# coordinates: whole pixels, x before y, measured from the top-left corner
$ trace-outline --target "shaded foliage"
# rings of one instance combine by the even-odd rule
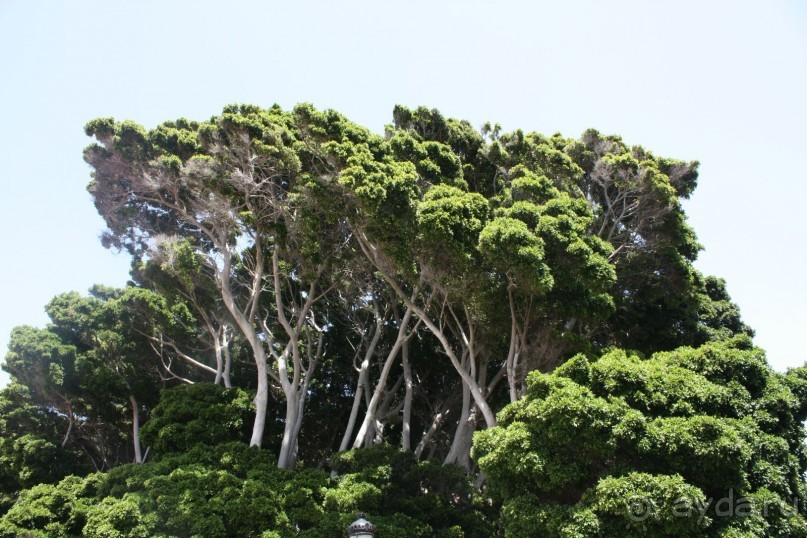
[[[25,492],[16,504],[0,521],[0,536],[19,536],[25,533],[35,536],[184,536],[341,537],[359,509],[371,510],[380,535],[433,537],[490,536],[490,523],[472,502],[470,480],[462,470],[416,461],[409,455],[381,449],[344,454],[336,465],[344,474],[332,480],[325,471],[286,471],[277,469],[271,454],[239,443],[230,443],[215,446],[197,445],[181,454],[163,458],[160,462],[123,466],[83,478],[69,477],[56,485],[41,485]]]

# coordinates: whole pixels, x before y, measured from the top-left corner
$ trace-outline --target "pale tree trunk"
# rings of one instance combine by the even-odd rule
[[[443,402],[436,413],[434,413],[431,424],[423,433],[420,440],[413,451],[416,458],[420,459],[425,448],[440,429],[443,423],[451,414],[451,406],[449,400]]]
[[[285,398],[286,410],[283,435],[278,458],[278,469],[293,469],[296,450],[296,439],[295,434],[297,422],[301,419],[301,398],[306,396],[299,393],[299,370],[297,366],[300,362],[299,355],[299,347],[295,336],[291,340],[283,354],[279,355],[278,366],[278,373]],[[288,362],[289,352],[292,356],[292,370],[293,380],[289,381]]]
[[[402,419],[402,450],[407,451],[411,451],[411,417],[413,394],[413,381],[410,363],[409,362],[409,346],[407,339],[404,343],[401,350],[405,388],[405,392]]]
[[[215,346],[216,368],[216,373],[214,383],[216,385],[222,384],[222,380],[224,367],[223,360],[223,351],[217,338],[214,345]]]
[[[389,391],[385,391],[385,395],[382,402],[378,407],[375,414],[375,419],[372,424],[371,429],[366,436],[369,446],[381,444],[383,440],[384,431],[387,423],[386,419],[393,414],[397,414],[400,410],[400,406],[396,406],[396,408],[391,410],[390,407],[403,381],[403,376],[400,376],[393,387]]]
[[[140,423],[139,416],[139,410],[137,401],[134,395],[130,393],[129,398],[132,408],[132,417],[133,425],[132,429],[133,437],[133,443],[135,455],[134,462],[139,464],[144,462],[141,451],[141,446],[139,436]]]
[[[257,371],[257,389],[254,401],[256,413],[249,445],[257,447],[261,446],[264,432],[269,394],[267,361],[263,343],[254,327],[254,314],[263,273],[262,256],[260,249],[256,249],[259,253],[256,259],[256,265],[254,269],[254,278],[250,301],[255,307],[250,309],[246,314],[236,305],[230,283],[231,255],[227,249],[223,251],[222,267],[216,267],[216,276],[224,304],[248,342],[253,353]]]
[[[286,421],[284,425],[284,434],[281,443],[281,448],[278,460],[278,468],[287,469],[293,469],[296,463],[299,443],[299,439],[304,413],[306,399],[312,376],[322,352],[323,336],[320,334],[316,357],[309,357],[309,365],[305,373],[301,384],[287,395],[287,402]]]
[[[407,334],[408,325],[413,312],[412,308],[407,308],[399,327],[397,338],[385,361],[380,375],[371,399],[366,411],[364,419],[353,443],[353,449],[360,448],[367,438],[371,425],[376,421],[376,412],[383,395],[389,373],[401,347],[411,333]]]
[[[293,469],[296,462],[298,447],[298,440],[304,414],[305,401],[313,372],[317,364],[316,360],[310,361],[308,367],[304,373],[300,372],[301,364],[298,358],[292,360],[297,366],[293,367],[293,381],[288,381],[288,367],[286,358],[282,357],[278,364],[281,385],[283,389],[286,401],[286,412],[284,426],[284,431],[278,458],[278,468],[285,469]],[[293,357],[295,352],[291,351]],[[288,355],[285,351],[283,355]]]
[[[444,465],[446,465],[458,462],[462,448],[464,444],[464,437],[466,433],[467,424],[470,416],[471,399],[470,395],[470,391],[467,386],[463,384],[462,389],[462,405],[455,433],[450,450],[444,461]]]
[[[513,319],[511,326],[511,332],[510,345],[506,362],[506,369],[509,389],[510,401],[511,403],[516,402],[518,398],[518,394],[515,375],[517,354],[516,347],[515,322]]]
[[[230,331],[228,325],[222,324],[217,331],[212,332],[214,340],[215,352],[217,368],[214,384],[222,384],[228,389],[232,388],[230,376],[231,360],[231,356],[229,346],[231,339]]]
[[[342,452],[348,450],[352,436],[361,403],[363,389],[364,387],[364,380],[367,374],[367,365],[363,362],[360,369],[356,389],[350,414],[347,425],[340,444],[339,451]]]
[[[231,377],[231,372],[232,358],[231,353],[229,347],[230,340],[230,336],[228,333],[228,338],[226,344],[223,349],[224,355],[224,366],[222,374],[224,384],[225,388],[230,389],[232,388]],[[225,329],[229,334],[229,327]]]
[[[253,350],[260,349],[255,354],[255,360],[257,368],[258,383],[255,397],[253,401],[256,408],[256,415],[250,440],[249,446],[261,447],[265,427],[269,395],[268,376],[266,358],[260,341],[256,341],[258,336],[256,336],[252,343]]]
[[[450,450],[444,461],[444,465],[457,464],[470,471],[471,467],[470,453],[472,436],[476,426],[476,413],[477,409],[470,396],[470,389],[463,383],[462,390],[462,402],[459,418]],[[483,379],[486,375],[483,367],[478,373],[474,369],[476,362],[473,332],[472,331],[468,347],[463,357],[463,364],[466,365],[471,374]]]
[[[294,467],[297,450],[297,436],[300,430],[307,388],[317,363],[323,352],[323,332],[309,316],[313,303],[317,300],[316,291],[316,281],[310,284],[304,304],[294,306],[290,312],[297,315],[293,326],[286,314],[287,307],[283,302],[280,283],[278,246],[274,247],[272,258],[272,264],[275,293],[275,303],[278,321],[288,336],[288,343],[283,353],[275,356],[278,370],[277,375],[286,400],[286,419],[278,462],[278,468],[289,469]],[[320,334],[318,344],[314,347],[309,331],[308,336],[309,340],[307,348],[308,356],[308,367],[304,369],[300,349],[300,338],[305,327]],[[288,361],[289,354],[292,362],[290,373]],[[268,329],[264,323],[264,330]]]
[[[472,443],[473,434],[476,427],[476,410],[474,406],[462,417],[457,427],[450,452],[443,465],[454,464],[460,465],[470,472],[472,465],[470,454]]]
[[[517,401],[523,394],[523,381],[519,371],[521,354],[526,347],[526,340],[529,327],[530,317],[531,303],[527,306],[526,311],[523,315],[519,316],[515,302],[514,292],[515,286],[511,283],[508,287],[508,296],[511,320],[511,326],[510,345],[506,362],[506,371],[508,382],[510,398],[511,403]]]
[[[364,388],[367,382],[368,372],[370,360],[374,353],[382,333],[383,320],[376,305],[375,310],[376,323],[372,339],[368,345],[362,362],[359,369],[359,373],[352,407],[347,426],[341,441],[339,450],[341,452],[348,450],[353,433],[360,406]]]
[[[294,466],[294,461],[296,450],[296,441],[294,437],[295,429],[301,411],[298,398],[296,394],[292,395],[286,394],[286,409],[284,429],[278,461],[278,468],[285,469],[292,469]]]
[[[278,468],[282,468],[292,469],[296,466],[299,444],[299,436],[303,420],[306,400],[311,379],[318,363],[323,354],[323,349],[324,335],[320,330],[315,352],[312,352],[313,344],[309,334],[307,350],[309,363],[302,380],[302,385],[296,396],[295,402],[296,406],[295,419],[290,434],[289,448],[283,461],[279,458]],[[284,430],[284,440],[286,438]]]
[[[472,470],[473,464],[471,458],[471,452],[473,439],[473,435],[476,430],[477,416],[477,411],[475,405],[471,411],[470,415],[465,425],[463,440],[463,444],[459,447],[457,463],[470,472]]]
[[[293,468],[296,464],[299,448],[299,437],[303,420],[304,414],[307,390],[308,383],[306,381],[304,388],[300,392],[298,403],[298,412],[292,435],[293,435],[293,446],[289,468]]]
[[[67,398],[63,398],[67,406],[68,428],[64,436],[61,444],[61,448],[65,448],[69,441],[75,422],[75,418],[74,414],[72,410],[72,406]]]
[[[435,323],[422,307],[415,304],[414,297],[410,298],[392,276],[388,272],[385,264],[379,261],[376,247],[370,244],[368,240],[357,230],[355,236],[366,257],[371,261],[385,280],[392,288],[396,294],[419,319],[439,341],[450,362],[470,391],[475,403],[484,417],[487,427],[492,427],[496,425],[495,415],[486,401],[486,396],[474,376],[463,368],[443,329]]]

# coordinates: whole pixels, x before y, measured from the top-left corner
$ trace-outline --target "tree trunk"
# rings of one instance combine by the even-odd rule
[[[286,393],[286,411],[284,429],[278,461],[278,468],[283,469],[293,469],[296,455],[296,434],[298,421],[300,418],[300,403],[296,394]]]
[[[411,368],[409,362],[409,346],[407,341],[403,344],[401,352],[402,356],[405,390],[402,419],[402,450],[407,451],[411,451],[411,417],[413,394],[413,385]]]
[[[462,380],[469,388],[474,401],[482,414],[488,427],[496,426],[496,420],[495,415],[488,404],[480,386],[472,375],[462,368],[461,362],[457,357],[443,329],[436,324],[427,314],[424,309],[414,303],[416,297],[410,298],[392,276],[387,271],[384,264],[379,261],[374,253],[378,250],[368,242],[362,233],[354,230],[356,238],[366,257],[371,261],[387,283],[391,286],[396,294],[417,316],[426,326],[433,335],[437,338],[455,370],[459,373]]]
[[[444,404],[441,408],[440,411],[435,414],[429,427],[423,434],[414,451],[414,454],[416,458],[420,459],[425,448],[434,436],[440,429],[443,422],[450,413],[450,408]]]
[[[230,377],[231,361],[231,356],[229,348],[230,340],[229,328],[222,324],[214,336],[216,362],[217,366],[216,371],[215,384],[224,384],[225,388],[232,388]]]
[[[253,401],[257,409],[250,441],[250,446],[261,447],[265,425],[269,394],[267,360],[262,340],[258,336],[252,321],[237,307],[230,285],[230,278],[231,260],[229,252],[225,250],[222,267],[217,269],[216,276],[223,301],[241,331],[246,338],[252,350],[257,370],[257,392]],[[256,271],[260,270],[256,266]]]
[[[216,373],[214,381],[214,385],[218,385],[222,383],[224,367],[223,349],[222,348],[219,335],[216,335],[214,342],[215,353],[216,363]]]
[[[365,441],[371,426],[376,419],[376,411],[383,395],[389,373],[401,347],[408,337],[407,330],[412,313],[412,308],[407,308],[399,327],[398,336],[383,365],[382,370],[366,412],[361,426],[353,444],[354,449],[360,448]]]
[[[444,465],[452,464],[456,464],[461,466],[470,472],[472,467],[470,453],[472,445],[473,434],[476,428],[476,409],[474,405],[458,425],[449,455],[444,462]]]
[[[359,374],[350,415],[346,429],[340,444],[339,451],[342,452],[348,450],[353,433],[360,406],[364,388],[367,381],[368,372],[370,360],[374,353],[381,336],[382,319],[377,312],[376,320],[376,324],[372,340],[369,344],[359,370]]]
[[[72,407],[67,399],[65,399],[67,406],[68,428],[61,444],[61,448],[65,448],[70,438],[75,421],[75,417],[72,410]]]
[[[295,467],[299,450],[299,437],[303,420],[307,390],[307,382],[300,394],[298,404],[298,412],[296,421],[294,426],[292,443],[292,454],[290,464],[290,469]]]
[[[511,317],[511,327],[510,344],[506,361],[507,375],[511,403],[516,402],[518,398],[518,393],[516,379],[516,361],[518,353],[517,328],[513,290],[513,284],[508,285],[508,292]]]
[[[396,416],[401,407],[396,405],[397,409],[391,411],[390,407],[399,389],[403,382],[403,376],[400,376],[389,391],[384,391],[385,395],[383,401],[378,406],[371,426],[372,430],[369,430],[366,436],[366,447],[382,444],[384,432],[387,423],[387,419],[394,413]]]
[[[350,415],[345,431],[340,444],[339,451],[342,452],[348,450],[352,436],[361,403],[362,395],[364,384],[364,378],[366,375],[366,365],[362,363],[357,384]]]
[[[129,398],[132,408],[133,432],[133,442],[135,455],[134,462],[139,464],[143,462],[143,461],[139,436],[139,429],[140,425],[139,420],[139,412],[137,400],[133,394],[130,394]]]
[[[223,349],[224,353],[224,366],[222,375],[225,388],[230,389],[232,388],[231,377],[230,373],[231,373],[232,358],[231,353],[229,347],[230,338],[228,334],[227,339]],[[229,332],[229,329],[226,330]]]
[[[466,434],[467,424],[469,419],[471,403],[470,391],[467,386],[463,384],[463,388],[462,406],[459,418],[450,450],[444,461],[444,465],[458,463],[464,442],[464,438]]]
[[[253,330],[253,335],[254,341],[250,338],[257,368],[258,381],[256,395],[253,400],[256,408],[256,414],[249,446],[261,447],[265,426],[269,395],[267,364],[266,358],[262,343]]]

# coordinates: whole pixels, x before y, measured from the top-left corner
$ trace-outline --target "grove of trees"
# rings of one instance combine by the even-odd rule
[[[697,187],[698,163],[665,158],[589,129],[578,139],[474,126],[427,108],[394,107],[392,124],[379,136],[339,115],[304,104],[288,110],[233,104],[208,121],[170,120],[150,130],[130,121],[99,118],[86,124],[92,142],[83,155],[93,172],[88,190],[107,226],[101,242],[131,254],[131,281],[122,289],[94,286],[86,297],[74,292],[58,295],[47,306],[48,326],[14,328],[3,367],[13,380],[0,396],[0,536],[343,536],[356,511],[367,511],[380,536],[508,537],[669,536],[807,536],[807,522],[793,505],[803,498],[807,460],[802,422],[807,418],[807,369],[773,372],[719,278],[702,275],[692,266],[700,247],[680,205]],[[731,497],[735,509],[726,515],[717,501]]]

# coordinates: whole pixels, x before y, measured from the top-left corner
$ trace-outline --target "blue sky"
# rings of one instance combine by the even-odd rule
[[[54,295],[71,290],[85,292],[94,283],[121,286],[127,280],[128,258],[103,249],[97,238],[103,227],[85,190],[90,174],[80,154],[87,141],[82,128],[89,119],[101,116],[135,120],[149,127],[178,116],[205,120],[233,102],[290,107],[301,101],[336,110],[379,133],[390,120],[394,104],[425,105],[479,125],[489,120],[505,127],[577,136],[590,126],[662,155],[701,162],[699,187],[685,208],[705,250],[696,264],[702,271],[723,277],[773,366],[781,370],[807,362],[803,338],[807,297],[804,224],[807,183],[803,166],[807,144],[807,14],[803,1],[670,1],[330,2],[78,1],[74,2],[2,0],[0,6],[0,101],[3,105],[0,151],[0,354],[4,356],[10,328],[23,324],[45,326],[44,306]]]

